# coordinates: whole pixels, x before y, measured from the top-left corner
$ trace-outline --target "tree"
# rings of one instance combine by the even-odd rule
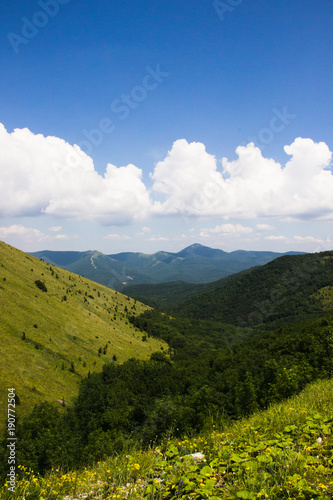
[[[45,292],[47,292],[47,288],[46,287],[45,282],[43,282],[40,280],[35,280],[35,283],[37,287],[41,290]]]

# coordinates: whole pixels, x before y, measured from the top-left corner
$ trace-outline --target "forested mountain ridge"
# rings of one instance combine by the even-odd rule
[[[231,281],[239,279],[243,275],[254,269],[255,268],[250,268],[223,278],[217,281],[199,284],[189,283],[182,281],[168,282],[156,284],[148,284],[128,285],[123,288],[123,293],[146,304],[166,312],[173,313],[175,312],[176,307],[182,304],[186,301],[197,296],[213,290],[223,285],[224,286]]]
[[[191,284],[178,282],[155,285],[140,285],[126,287],[124,291],[128,295],[169,313],[191,318],[206,319],[242,326],[250,327],[263,323],[271,323],[275,321],[289,321],[320,315],[325,311],[330,311],[333,303],[332,291],[333,287],[333,251],[312,254],[296,255],[288,255],[280,257],[264,265],[235,274],[212,283],[202,284]]]
[[[215,281],[218,279],[257,265],[262,265],[282,255],[281,253],[253,251],[236,251],[228,253],[218,249],[214,249],[198,244],[194,244],[177,253],[162,251],[151,254],[136,252],[126,252],[115,254],[105,255],[98,251],[78,252],[66,252],[42,251],[31,254],[49,263],[86,277],[116,290],[121,290],[128,285],[170,282],[179,280],[191,283],[203,283]]]
[[[333,284],[333,250],[319,253],[291,256],[283,256],[263,266],[254,269],[239,276],[232,277],[227,281],[221,280],[213,290],[199,295],[179,305],[174,311],[186,317],[201,318],[209,318],[216,321],[221,321],[243,327],[251,327],[263,323],[272,323],[280,320],[284,322],[293,321],[322,314],[324,309],[329,311],[332,297],[330,291]]]

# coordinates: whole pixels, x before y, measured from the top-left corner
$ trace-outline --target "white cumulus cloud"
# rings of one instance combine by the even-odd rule
[[[113,233],[114,234],[109,234],[104,237],[104,239],[115,240],[129,240],[130,238],[129,236],[125,235],[124,235]]]
[[[310,139],[298,138],[284,149],[291,159],[284,165],[263,156],[259,148],[252,143],[236,148],[237,159],[230,161],[225,157],[220,161],[206,151],[204,144],[197,142],[188,143],[185,139],[176,140],[166,158],[157,163],[151,175],[153,183],[151,190],[142,182],[142,171],[133,164],[117,167],[109,163],[103,176],[96,171],[92,159],[76,145],[71,145],[59,138],[34,134],[28,129],[16,129],[10,134],[0,123],[0,217],[12,217],[49,215],[53,217],[82,220],[96,220],[105,225],[121,225],[153,215],[217,216],[227,219],[247,219],[259,217],[273,217],[333,220],[333,177],[330,165],[332,154],[325,142],[316,143]],[[268,226],[261,225],[258,230],[270,230]]]
[[[43,241],[48,239],[49,237],[37,229],[30,227],[26,227],[22,225],[13,225],[5,227],[0,227],[0,237],[4,239],[15,236],[16,237],[24,238],[28,240],[34,240]]]
[[[273,230],[276,229],[272,226],[268,224],[257,224],[256,227],[259,231]]]
[[[38,229],[32,227],[28,227],[21,224],[16,224],[18,225],[13,225],[0,227],[0,239],[9,243],[17,244],[18,243],[29,244],[29,245],[33,244],[37,242],[50,242],[58,240],[69,240],[76,237],[71,237],[71,238],[67,235],[58,233],[50,235],[44,233]]]
[[[0,125],[0,216],[19,216],[47,214],[59,217],[83,219],[97,219],[106,224],[121,224],[145,215],[150,206],[149,194],[141,179],[142,171],[134,165],[119,168],[109,163],[103,177],[95,169],[92,159],[77,146],[72,146],[57,137],[45,137],[40,134],[35,135],[27,129],[16,129],[9,134],[1,123]]]
[[[165,201],[155,203],[155,211],[160,214],[207,215],[218,215],[226,217],[251,218],[263,216],[286,216],[316,218],[323,217],[333,217],[333,175],[329,168],[332,154],[325,142],[316,143],[310,139],[297,138],[290,146],[285,146],[285,152],[292,157],[284,166],[270,158],[265,158],[259,148],[252,143],[245,146],[240,146],[236,149],[237,159],[233,161],[223,158],[220,171],[216,158],[205,151],[205,145],[198,143],[189,143],[183,139],[175,142],[167,157],[157,164],[152,176],[154,182],[153,189],[166,196]]]
[[[249,234],[253,232],[253,229],[249,227],[244,226],[240,224],[223,224],[221,225],[215,226],[214,228],[204,229],[201,231],[200,236],[203,237],[207,237],[212,234],[228,235],[237,236],[243,235],[245,234]]]
[[[161,214],[176,214],[201,215],[207,212],[213,212],[217,210],[221,199],[223,199],[223,194],[224,188],[222,176],[217,170],[216,160],[214,156],[207,153],[205,147],[202,143],[189,143],[184,139],[176,141],[165,159],[157,163],[151,176],[154,181],[153,190],[166,196],[166,202],[156,202],[154,208],[155,212]]]
[[[267,240],[274,241],[288,241],[288,238],[285,236],[280,235],[280,236],[271,235],[264,238]]]

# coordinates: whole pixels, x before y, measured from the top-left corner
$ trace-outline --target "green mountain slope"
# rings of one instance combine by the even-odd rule
[[[125,286],[134,283],[149,283],[153,280],[139,270],[133,269],[129,266],[97,251],[77,252],[40,251],[30,254],[37,258],[72,272],[86,277],[103,285],[118,291],[122,290]]]
[[[201,284],[189,283],[181,281],[169,282],[154,284],[146,284],[128,285],[123,288],[123,293],[148,305],[166,312],[172,312],[181,304],[188,300],[197,296],[216,289],[222,285],[224,286],[231,281],[238,279],[255,268],[252,268],[231,275],[217,281]]]
[[[15,387],[20,403],[20,412],[26,413],[34,404],[43,400],[52,401],[69,401],[77,394],[78,384],[82,377],[93,371],[100,371],[105,362],[122,362],[134,356],[138,358],[149,358],[151,353],[167,347],[165,343],[152,339],[143,338],[144,334],[127,322],[127,314],[138,314],[144,311],[147,307],[103,286],[48,264],[0,242],[0,306],[1,310],[0,331],[0,349],[1,353],[0,372],[0,403],[2,408],[6,407],[6,394],[8,388]],[[5,420],[5,411],[1,417]]]
[[[323,314],[324,310],[331,310],[332,304],[332,297],[331,286],[333,282],[333,250],[321,253],[281,257],[265,265],[215,283],[215,288],[207,293],[203,287],[203,293],[199,293],[201,288],[196,289],[196,296],[179,305],[174,311],[185,317],[208,319],[234,324],[238,326],[251,327],[259,324],[277,321],[292,321]]]

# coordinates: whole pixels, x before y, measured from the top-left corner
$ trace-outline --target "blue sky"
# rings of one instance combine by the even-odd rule
[[[0,99],[0,239],[28,251],[44,249],[75,250],[96,249],[108,253],[126,250],[152,252],[161,249],[176,251],[195,242],[229,251],[238,249],[319,251],[332,248],[333,195],[332,152],[333,148],[332,38],[333,6],[331,1],[193,0],[144,1],[120,0],[93,2],[89,0],[11,0],[2,3],[0,9],[2,77]]]

